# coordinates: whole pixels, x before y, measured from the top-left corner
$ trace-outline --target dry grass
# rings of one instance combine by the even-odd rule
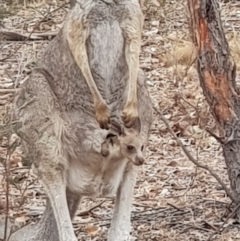
[[[164,64],[165,67],[173,66],[175,65],[179,65],[188,66],[192,64],[196,57],[196,49],[193,43],[189,41],[183,40],[179,40],[177,36],[173,37],[168,35],[167,40],[169,40],[169,44],[171,45],[170,51],[167,51],[167,53],[163,55],[162,60]]]
[[[238,32],[232,32],[234,33],[230,33],[227,35],[228,43],[229,41],[229,45],[231,52],[231,54],[236,64],[237,70],[240,70],[240,33]]]

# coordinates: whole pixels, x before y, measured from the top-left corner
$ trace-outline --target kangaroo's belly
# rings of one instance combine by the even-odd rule
[[[115,197],[118,188],[122,180],[127,162],[126,160],[107,160],[99,154],[86,153],[82,153],[80,159],[72,161],[70,164],[67,176],[67,184],[69,189],[74,192],[80,195],[86,196],[101,197]]]

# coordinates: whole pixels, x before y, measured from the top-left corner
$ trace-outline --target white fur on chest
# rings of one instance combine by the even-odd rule
[[[124,175],[127,162],[127,160],[108,160],[104,158],[99,154],[95,154],[83,153],[81,158],[88,159],[89,165],[82,165],[81,160],[75,161],[71,163],[68,172],[68,188],[72,191],[81,195],[87,196],[102,197],[115,197],[116,193]]]

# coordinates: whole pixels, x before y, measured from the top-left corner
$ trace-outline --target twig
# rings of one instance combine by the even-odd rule
[[[103,200],[105,201],[100,202],[95,205],[94,205],[88,209],[77,214],[77,216],[85,216],[92,211],[98,207],[99,207],[107,200]]]
[[[0,94],[3,94],[14,93],[20,90],[21,89],[0,89]]]
[[[178,208],[178,207],[171,203],[167,202],[168,205],[174,208],[179,211],[182,211],[182,209]]]
[[[14,32],[10,32],[5,30],[1,30],[0,33],[0,40],[2,39],[5,41],[3,42],[8,42],[17,41],[22,42],[26,40],[31,41],[29,40],[35,41],[39,40],[43,40],[50,37],[55,37],[58,33],[58,31],[51,31],[40,33],[33,33],[30,37],[29,35],[21,34]]]
[[[153,106],[154,109],[158,114],[162,120],[173,137],[177,142],[180,146],[190,161],[200,168],[207,170],[218,182],[222,187],[225,191],[229,197],[234,203],[238,204],[238,202],[230,190],[223,182],[219,176],[214,172],[212,170],[209,166],[201,164],[196,160],[182,143],[179,138],[178,138],[169,124],[167,120],[164,116],[161,110],[160,111],[157,107]]]
[[[8,223],[9,213],[9,162],[11,154],[10,151],[9,146],[8,146],[6,155],[5,157],[4,166],[6,177],[5,175],[6,181],[6,194],[5,192],[6,200],[6,204],[5,219],[4,232],[4,236],[3,240],[7,240]],[[10,140],[11,136],[10,134],[8,137],[8,145],[10,144]]]
[[[197,106],[196,106],[191,103],[184,97],[182,93],[178,93],[179,97],[186,103],[194,109],[197,115],[197,119],[199,119],[200,116]]]
[[[205,130],[213,137],[221,144],[224,144],[224,138],[223,137],[219,137],[213,133],[210,129],[206,128]]]
[[[198,112],[198,110],[196,106],[195,106],[191,103],[184,97],[182,93],[178,93],[179,97],[190,106],[197,112]]]
[[[235,215],[237,211],[240,207],[240,202],[234,209],[230,215],[228,217],[218,229],[217,231],[210,235],[210,237],[206,240],[209,241],[214,237],[214,236],[220,232],[223,232],[226,227],[224,229],[223,227],[229,220],[231,218]]]
[[[214,230],[216,231],[217,229],[217,227],[216,227],[210,223],[205,220],[204,219],[205,224],[206,224]]]
[[[0,31],[0,39],[3,41],[23,41],[27,39],[27,38],[32,39],[30,38],[29,37],[15,32],[7,31]]]
[[[210,232],[210,230],[205,228],[200,227],[195,225],[188,225],[188,227],[187,227],[180,232],[182,233],[186,233],[186,231],[188,231],[190,229],[196,229],[201,230],[206,232]]]

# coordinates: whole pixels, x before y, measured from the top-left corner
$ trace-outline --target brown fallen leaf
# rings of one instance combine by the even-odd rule
[[[100,227],[94,225],[90,225],[86,227],[86,229],[88,236],[94,236],[100,231]]]

